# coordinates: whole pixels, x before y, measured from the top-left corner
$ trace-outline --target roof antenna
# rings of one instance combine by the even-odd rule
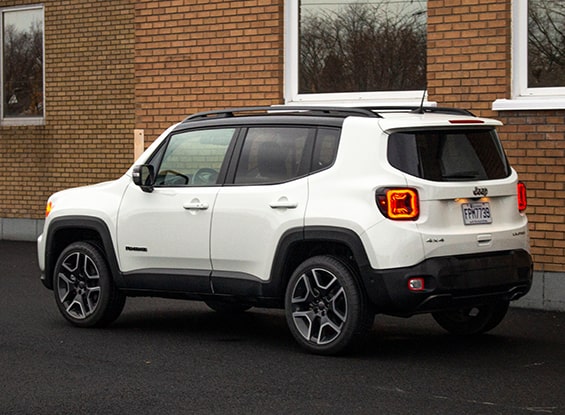
[[[426,96],[427,90],[428,89],[424,89],[420,104],[420,106],[412,112],[419,114],[423,114],[425,113],[424,108],[424,101]]]

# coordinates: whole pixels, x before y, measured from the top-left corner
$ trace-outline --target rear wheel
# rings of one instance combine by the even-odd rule
[[[472,335],[484,333],[496,327],[504,318],[507,312],[509,305],[508,300],[495,303],[487,304],[464,308],[456,310],[451,310],[432,313],[433,317],[440,326],[452,334],[461,335]]]
[[[296,269],[289,281],[285,296],[285,312],[288,326],[294,337],[301,346],[310,352],[327,355],[340,353],[345,351],[354,344],[372,323],[374,315],[367,305],[367,301],[360,287],[354,272],[345,262],[337,258],[326,256],[316,256],[305,261]]]
[[[62,315],[74,325],[84,327],[104,326],[114,321],[120,314],[125,304],[125,295],[116,288],[109,269],[103,256],[97,247],[87,242],[75,242],[68,246],[60,255],[54,269],[54,292],[56,303]]]

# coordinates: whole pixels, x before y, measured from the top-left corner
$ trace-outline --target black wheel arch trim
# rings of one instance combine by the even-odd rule
[[[317,240],[331,242],[335,242],[343,244],[349,248],[353,255],[354,261],[357,266],[360,270],[366,269],[368,266],[370,269],[370,263],[366,251],[359,235],[351,229],[334,227],[314,226],[314,227],[305,227],[304,235],[306,240]]]
[[[272,294],[279,294],[284,292],[288,280],[293,269],[288,269],[289,258],[295,245],[301,243],[318,243],[322,244],[327,243],[339,245],[346,247],[352,254],[354,264],[361,275],[371,269],[370,263],[364,246],[359,235],[350,229],[338,227],[322,226],[304,226],[306,227],[295,228],[287,230],[283,235],[280,240],[276,250],[272,265],[270,279],[273,291]]]
[[[41,280],[47,288],[53,289],[53,272],[58,256],[67,245],[69,241],[60,241],[58,238],[62,231],[75,231],[81,236],[77,238],[71,238],[69,242],[82,241],[89,241],[90,238],[86,238],[82,236],[93,232],[99,236],[99,243],[98,247],[104,255],[115,282],[118,287],[123,287],[124,282],[120,272],[117,257],[108,226],[105,221],[97,217],[81,216],[78,215],[56,218],[51,221],[47,230],[45,250],[45,268],[44,272],[45,278]]]

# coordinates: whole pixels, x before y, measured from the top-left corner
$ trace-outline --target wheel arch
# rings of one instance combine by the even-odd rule
[[[52,221],[49,226],[46,240],[45,255],[45,277],[42,281],[47,288],[53,289],[53,271],[58,258],[62,251],[71,243],[81,241],[91,242],[100,249],[106,260],[115,282],[118,287],[123,286],[119,269],[117,258],[112,241],[112,238],[107,224],[100,218],[84,216],[68,216],[70,217],[57,218]]]
[[[273,283],[274,296],[284,296],[284,292],[291,275],[298,266],[308,258],[319,255],[329,255],[345,259],[348,266],[352,267],[359,278],[359,283],[364,289],[364,283],[361,275],[370,265],[368,257],[360,237],[353,231],[349,229],[336,227],[315,226],[302,228],[291,229],[284,234],[277,248],[272,266],[270,279]]]

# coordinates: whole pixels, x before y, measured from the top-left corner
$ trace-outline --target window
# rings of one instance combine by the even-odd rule
[[[308,149],[316,129],[311,128],[286,127],[255,127],[248,130],[236,172],[235,184],[266,184],[283,182],[308,174],[312,151]]]
[[[230,127],[229,129],[196,130],[174,134],[170,137],[162,155],[162,159],[155,183],[156,186],[207,186],[216,184],[224,163],[225,156],[236,130]],[[160,153],[155,160],[161,157]]]
[[[511,174],[506,159],[495,130],[457,131],[434,131],[396,132],[389,136],[388,159],[392,166],[408,174],[428,180],[441,181],[495,180],[507,177]]]
[[[1,83],[0,94],[2,98],[0,106],[1,112],[1,120],[3,124],[34,124],[42,121],[44,117],[44,50],[43,7],[26,7],[0,10],[1,48],[2,65],[0,69],[1,77]]]
[[[313,155],[312,172],[319,171],[331,166],[335,160],[337,153],[338,144],[341,130],[333,128],[320,128],[318,131]]]
[[[320,1],[314,0],[286,0],[285,74],[285,97],[287,102],[356,101],[378,101],[381,105],[388,100],[393,104],[418,104],[426,87],[426,0],[375,0],[371,1],[341,0]]]
[[[565,3],[561,0],[529,0],[528,5],[528,88],[559,87],[565,87]]]
[[[512,100],[497,100],[492,107],[496,110],[535,109],[554,109],[565,108],[565,3],[561,0],[514,0],[513,5],[513,50],[512,69],[513,73]]]

